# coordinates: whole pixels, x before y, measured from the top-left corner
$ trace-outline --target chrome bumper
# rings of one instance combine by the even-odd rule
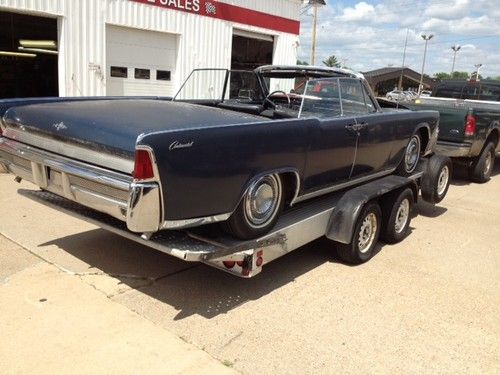
[[[16,141],[0,137],[0,165],[4,165],[8,172],[33,183],[43,189],[64,197],[85,206],[110,215],[127,223],[128,229],[135,232],[154,232],[159,230],[161,222],[160,188],[156,182],[140,183],[134,182],[131,176],[77,161],[32,147]]]
[[[442,141],[438,141],[436,148],[436,153],[444,155],[450,157],[469,157],[470,155],[472,145],[468,143],[458,143]]]

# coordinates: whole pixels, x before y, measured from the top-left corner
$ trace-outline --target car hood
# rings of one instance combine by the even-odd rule
[[[128,157],[133,157],[138,137],[145,134],[161,131],[167,131],[235,124],[241,124],[266,121],[266,118],[226,110],[187,103],[158,100],[121,99],[123,100],[104,100],[73,102],[57,102],[14,107],[6,111],[3,119],[6,126],[5,136],[22,140],[23,134],[36,135],[51,139],[75,144],[91,149],[103,151]],[[38,137],[29,137],[30,140]]]

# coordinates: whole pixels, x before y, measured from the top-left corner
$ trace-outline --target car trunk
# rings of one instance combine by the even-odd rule
[[[14,107],[7,110],[3,118],[5,127],[4,136],[39,148],[83,161],[106,167],[106,158],[90,158],[90,151],[129,160],[133,159],[137,140],[140,135],[160,131],[171,131],[192,128],[206,127],[262,121],[260,117],[191,104],[159,100],[121,99],[117,100],[77,101],[71,102],[63,101]],[[130,170],[121,170],[117,167],[120,171],[130,173]]]

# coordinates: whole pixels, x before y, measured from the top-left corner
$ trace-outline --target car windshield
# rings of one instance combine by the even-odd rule
[[[189,76],[173,99],[176,101],[235,101],[245,103],[263,102],[264,98],[261,86],[256,75],[253,71],[242,71],[222,69],[196,69]]]
[[[353,78],[328,78],[326,79],[312,79],[308,81],[306,86],[298,116],[302,118],[307,117],[316,117],[323,118],[327,117],[348,116],[367,113],[374,112],[376,109],[366,90],[359,79]]]

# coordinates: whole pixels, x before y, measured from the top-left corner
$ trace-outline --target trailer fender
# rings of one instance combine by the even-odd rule
[[[411,187],[416,202],[418,195],[418,187],[415,180],[405,177],[390,175],[346,191],[342,196],[335,207],[330,217],[326,233],[326,237],[331,240],[343,243],[348,244],[352,241],[353,231],[360,213],[365,204],[373,200],[377,200],[384,195],[393,191],[406,187]]]

